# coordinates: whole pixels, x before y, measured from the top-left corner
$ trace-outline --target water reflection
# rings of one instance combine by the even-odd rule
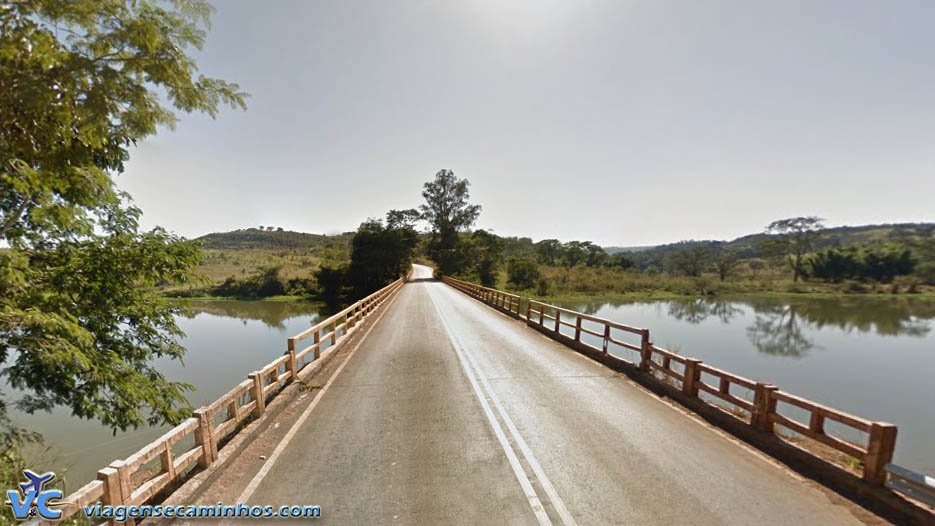
[[[758,351],[766,354],[800,358],[815,346],[812,340],[805,336],[800,321],[800,317],[795,307],[790,305],[771,305],[757,310],[753,324],[747,327],[747,334],[752,344],[756,347]]]
[[[681,321],[685,321],[689,323],[696,324],[700,323],[710,317],[714,317],[727,324],[732,318],[739,316],[744,315],[745,311],[734,302],[723,300],[714,300],[699,299],[687,301],[673,301],[668,304],[668,312],[670,316]]]
[[[769,355],[802,357],[817,346],[807,335],[824,328],[838,328],[847,333],[872,334],[891,336],[926,337],[931,332],[935,315],[935,302],[926,299],[859,297],[812,298],[776,297],[742,297],[744,298],[693,299],[652,302],[595,302],[565,306],[589,314],[597,314],[608,305],[615,307],[634,304],[651,305],[662,309],[673,319],[695,325],[714,318],[725,324],[740,318],[747,320],[746,334],[748,339],[758,351]],[[752,320],[748,314],[751,310],[753,314]]]
[[[201,313],[205,313],[228,318],[235,318],[241,320],[245,326],[249,320],[260,321],[271,328],[284,329],[286,320],[300,316],[310,316],[310,320],[315,320],[324,309],[321,303],[302,301],[273,301],[215,300],[193,300],[188,303],[190,314],[186,317],[190,319]]]

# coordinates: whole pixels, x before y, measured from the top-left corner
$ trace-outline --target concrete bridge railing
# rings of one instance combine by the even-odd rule
[[[535,329],[608,365],[645,373],[643,377],[674,387],[681,397],[740,421],[759,432],[774,434],[776,425],[781,426],[855,458],[861,462],[863,480],[880,487],[886,480],[886,467],[893,457],[898,427],[889,423],[872,421],[832,408],[780,390],[777,386],[743,377],[706,364],[700,360],[675,353],[655,345],[648,329],[633,327],[449,277],[442,277],[445,283],[491,306],[522,320]],[[864,435],[861,442],[847,440],[831,435],[826,427],[826,421],[833,421],[851,435]],[[807,422],[799,421],[789,414],[789,408],[807,416]],[[600,348],[582,340],[589,335],[601,340]]]
[[[332,348],[352,334],[357,326],[403,286],[405,279],[399,280],[364,298],[288,340],[286,353],[258,370],[249,374],[248,378],[210,404],[195,410],[192,416],[124,460],[116,460],[98,472],[98,477],[62,500],[71,504],[60,508],[63,520],[76,515],[86,506],[98,503],[109,506],[146,504],[157,494],[179,483],[190,474],[195,464],[205,469],[218,459],[218,450],[244,427],[246,422],[263,414],[267,403],[277,395],[284,386],[298,379],[299,373],[310,374],[321,366],[320,357],[323,350]],[[296,344],[310,337],[314,342],[297,352]],[[31,524],[53,524],[46,522],[36,521]],[[125,524],[132,524],[132,518]]]

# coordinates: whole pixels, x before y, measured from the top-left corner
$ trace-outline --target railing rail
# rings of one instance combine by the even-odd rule
[[[258,370],[249,374],[248,378],[213,402],[194,411],[192,416],[124,460],[116,460],[98,472],[98,478],[62,499],[70,504],[61,508],[63,520],[80,512],[84,506],[99,502],[103,505],[142,505],[171,484],[179,482],[188,469],[196,463],[202,467],[207,467],[217,460],[222,441],[238,431],[242,423],[252,417],[259,417],[264,413],[267,402],[276,396],[281,387],[295,380],[302,369],[321,357],[321,350],[332,348],[351,334],[356,326],[405,284],[405,279],[400,279],[294,336],[288,339],[286,353]],[[313,344],[296,353],[296,343],[314,337]],[[302,359],[313,352],[315,358],[302,366]],[[48,524],[41,520],[30,524]],[[149,466],[158,457],[157,465]]]
[[[856,458],[863,463],[863,479],[873,484],[883,486],[887,475],[885,467],[893,458],[897,426],[883,422],[875,422],[781,391],[774,385],[756,381],[704,364],[701,360],[681,355],[657,346],[652,341],[648,329],[635,327],[445,276],[441,279],[454,288],[523,320],[529,325],[566,344],[604,355],[611,354],[626,365],[650,375],[653,381],[662,381],[678,389],[687,396],[742,421],[763,432],[774,433],[778,425]],[[834,436],[824,427],[827,420],[833,421],[851,434],[862,434],[865,438],[859,443]],[[785,411],[788,405],[800,413],[808,415],[808,423],[800,422]],[[601,348],[583,341],[582,334],[601,339]],[[618,333],[640,336],[640,343],[624,341]],[[510,298],[509,304],[518,307],[504,309],[501,298]],[[627,351],[639,352],[638,356],[628,359],[622,356]],[[727,403],[727,408],[712,402],[711,397]],[[597,330],[582,325],[585,321],[598,325]],[[525,303],[525,309],[518,308]]]

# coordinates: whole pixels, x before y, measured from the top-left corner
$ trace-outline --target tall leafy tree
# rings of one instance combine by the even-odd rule
[[[191,53],[202,46],[212,7],[202,0],[21,0],[0,2],[0,241],[8,247],[0,251],[0,376],[23,395],[16,405],[29,412],[64,404],[77,416],[98,419],[115,429],[177,421],[186,413],[185,385],[165,379],[151,364],[153,357],[181,358],[184,351],[177,338],[181,333],[173,320],[179,309],[146,290],[146,286],[189,280],[198,261],[198,247],[161,229],[145,232],[138,228],[139,210],[116,188],[113,177],[123,171],[131,145],[156,132],[159,126],[173,127],[177,120],[175,110],[204,112],[214,117],[222,103],[243,108],[245,96],[235,84],[199,75]],[[7,401],[0,400],[0,412],[5,411]]]
[[[468,264],[466,251],[459,234],[470,228],[475,222],[481,211],[481,205],[469,204],[469,181],[465,179],[458,179],[451,170],[443,169],[436,173],[434,180],[425,183],[422,194],[425,202],[419,207],[423,217],[430,225],[432,234],[427,248],[428,254],[438,266],[440,273],[449,275],[457,274]]]
[[[786,256],[793,271],[793,281],[798,281],[805,271],[806,256],[812,251],[814,244],[819,238],[824,227],[823,220],[817,217],[797,217],[778,220],[771,223],[766,227],[767,238],[760,242],[760,249],[767,253]]]

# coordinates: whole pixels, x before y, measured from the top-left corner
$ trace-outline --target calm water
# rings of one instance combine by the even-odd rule
[[[170,379],[194,385],[198,389],[188,394],[189,402],[196,407],[215,400],[245,378],[247,374],[270,362],[286,351],[286,338],[309,327],[311,321],[317,319],[320,305],[314,303],[269,301],[200,301],[191,303],[193,317],[178,319],[178,325],[188,334],[183,343],[188,350],[183,364],[170,360],[158,361],[159,369]],[[52,466],[59,476],[64,475],[70,490],[94,478],[96,471],[118,458],[126,458],[169,428],[148,428],[114,434],[108,429],[95,422],[72,417],[67,409],[58,409],[50,413],[39,413],[32,415],[12,414],[15,424],[43,433],[48,451],[30,451],[29,455],[40,460],[43,465]]]
[[[614,303],[566,303],[561,306],[639,327],[648,327],[657,345],[703,361],[711,365],[755,380],[768,381],[791,393],[873,420],[887,421],[899,425],[895,462],[916,470],[935,475],[935,396],[931,387],[935,374],[935,302],[908,298],[786,298],[762,297],[731,300],[692,300]]]
[[[935,302],[865,298],[827,299],[744,299],[727,301],[675,301],[569,304],[563,306],[629,324],[650,328],[657,344],[749,378],[773,382],[785,390],[867,418],[889,421],[900,426],[896,462],[935,475],[935,403],[930,382],[935,376]],[[171,379],[194,384],[198,388],[188,396],[195,407],[217,398],[256,369],[285,352],[285,338],[307,328],[317,317],[318,305],[292,302],[269,302],[221,301],[193,303],[194,316],[178,320],[187,336],[183,343],[188,349],[184,365],[167,360],[159,368]],[[65,472],[70,488],[93,478],[96,471],[116,458],[124,458],[159,435],[165,429],[143,429],[114,435],[98,424],[73,418],[63,409],[50,414],[12,415],[18,424],[42,432],[50,448],[43,463]]]

